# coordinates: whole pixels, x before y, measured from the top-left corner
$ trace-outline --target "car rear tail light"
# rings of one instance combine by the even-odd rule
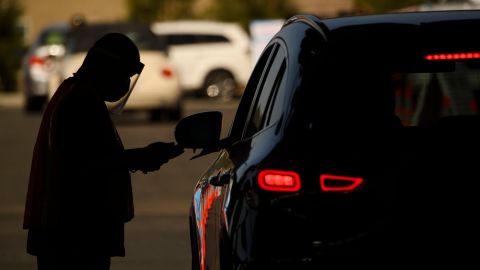
[[[172,69],[167,67],[168,68],[164,68],[161,70],[161,74],[165,77],[168,78],[172,77],[174,73]]]
[[[480,59],[480,52],[467,52],[465,53],[456,53],[436,54],[431,54],[427,55],[423,58],[430,61],[441,60],[457,60],[476,59]]]
[[[43,58],[35,56],[32,56],[29,61],[29,64],[32,65],[36,64],[41,65],[45,64],[45,60]]]
[[[264,170],[259,173],[258,178],[258,182],[260,187],[264,190],[270,191],[285,192],[292,192],[299,191],[301,186],[300,177],[296,172],[289,171],[271,170]]]
[[[364,182],[363,178],[357,177],[342,176],[330,175],[320,175],[320,182],[321,190],[327,192],[343,192],[352,191],[356,189],[360,185]]]

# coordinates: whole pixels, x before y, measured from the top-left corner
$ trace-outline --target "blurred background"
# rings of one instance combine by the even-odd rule
[[[224,135],[228,130],[245,84],[259,54],[286,19],[295,14],[312,14],[323,18],[389,12],[410,12],[446,9],[479,9],[479,0],[269,0],[4,0],[0,1],[0,269],[35,269],[35,258],[25,253],[26,232],[22,230],[22,219],[32,151],[44,106],[60,82],[77,69],[92,41],[105,31],[123,31],[139,44],[142,59],[152,70],[142,74],[136,94],[129,103],[131,112],[114,119],[126,147],[141,147],[154,141],[172,141],[176,122],[182,117],[201,111],[218,110],[224,113]],[[136,218],[127,225],[126,235],[127,258],[114,258],[111,269],[189,269],[190,263],[188,224],[188,211],[196,179],[215,158],[215,153],[191,161],[192,153],[188,152],[164,166],[160,171],[145,175],[137,173],[133,175]]]
[[[22,91],[23,83],[19,73],[22,60],[24,55],[45,28],[53,25],[64,24],[75,24],[81,21],[92,22],[117,22],[121,21],[151,23],[176,20],[203,20],[238,23],[250,35],[258,33],[251,27],[257,25],[259,21],[272,20],[276,22],[287,19],[294,14],[313,14],[324,18],[350,15],[398,11],[413,11],[431,9],[473,9],[478,8],[480,0],[107,0],[103,1],[85,0],[0,0],[0,92],[15,92]],[[274,32],[280,26],[276,25],[270,32]],[[256,36],[250,36],[253,42]]]

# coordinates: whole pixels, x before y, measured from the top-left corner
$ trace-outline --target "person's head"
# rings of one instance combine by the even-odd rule
[[[98,39],[89,50],[80,69],[78,70],[77,75],[94,83],[96,92],[106,101],[114,102],[119,100],[129,92],[130,84],[130,79],[133,75],[142,73],[143,65],[140,61],[139,51],[135,44],[125,35],[118,33],[109,33]]]

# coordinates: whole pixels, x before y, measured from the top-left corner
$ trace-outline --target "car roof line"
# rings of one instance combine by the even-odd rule
[[[311,15],[297,15],[293,16],[284,23],[283,27],[284,27],[293,23],[297,22],[304,23],[310,26],[320,34],[321,34],[324,39],[326,39],[326,35],[322,28],[315,22],[315,17]]]

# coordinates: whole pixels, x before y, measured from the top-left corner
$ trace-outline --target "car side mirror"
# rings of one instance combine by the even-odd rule
[[[175,138],[178,144],[185,148],[204,149],[214,147],[219,143],[222,126],[222,113],[218,111],[211,111],[207,112],[199,113],[183,118],[177,125],[175,131]]]

